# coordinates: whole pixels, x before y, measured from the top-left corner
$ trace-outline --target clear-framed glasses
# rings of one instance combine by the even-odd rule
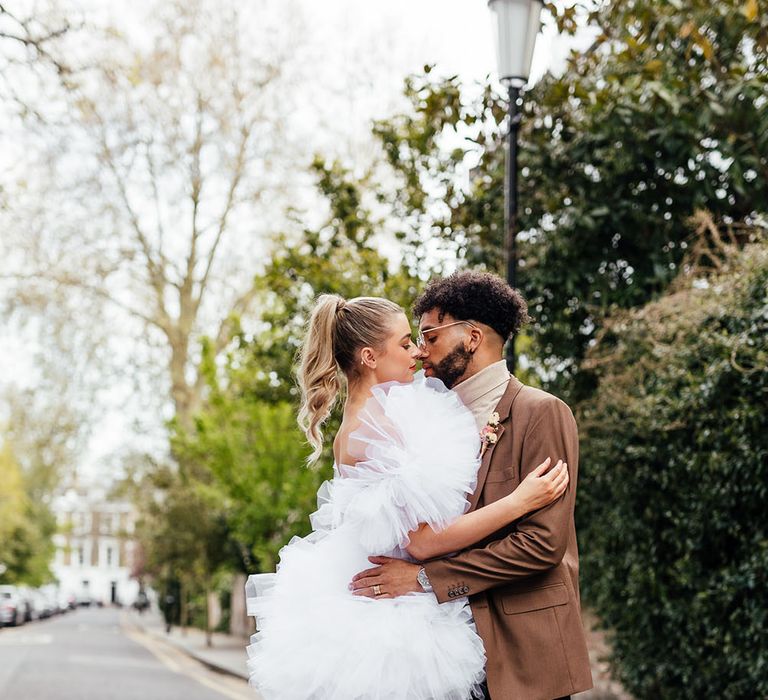
[[[426,347],[425,333],[428,334],[453,326],[461,324],[467,325],[471,328],[477,328],[477,326],[470,321],[462,320],[463,321],[458,321],[431,328],[420,330],[417,336],[416,344],[419,349],[422,349]]]

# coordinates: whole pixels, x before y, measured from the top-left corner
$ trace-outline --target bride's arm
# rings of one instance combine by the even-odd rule
[[[429,525],[423,524],[416,530],[410,532],[410,543],[406,549],[411,556],[421,561],[458,551],[476,543],[517,519],[554,501],[565,491],[569,479],[567,465],[560,460],[553,469],[547,472],[551,460],[548,458],[529,474],[512,493],[507,496],[470,513],[466,513],[440,532],[435,532]]]

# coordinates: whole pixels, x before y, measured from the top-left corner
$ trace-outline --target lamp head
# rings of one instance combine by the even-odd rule
[[[488,6],[491,11],[495,27],[499,79],[506,84],[523,86],[528,81],[536,39],[540,28],[543,5],[542,0],[488,0]]]

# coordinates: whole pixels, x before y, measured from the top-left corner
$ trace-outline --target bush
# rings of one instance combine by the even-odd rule
[[[579,512],[584,593],[613,633],[613,662],[617,676],[638,698],[768,698],[768,430],[768,244],[754,242],[728,259],[717,272],[684,284],[659,301],[614,321],[588,358],[600,381],[595,397],[577,409],[584,438]]]

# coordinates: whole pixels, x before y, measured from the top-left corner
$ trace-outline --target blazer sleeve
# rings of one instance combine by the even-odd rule
[[[453,556],[426,562],[424,566],[438,600],[442,602],[450,600],[448,592],[455,589],[460,581],[462,593],[472,595],[497,586],[509,584],[543,572],[558,565],[564,556],[570,534],[574,510],[578,465],[578,433],[575,420],[569,408],[559,399],[552,397],[539,405],[536,415],[532,417],[523,440],[521,467],[521,480],[549,456],[554,462],[563,458],[568,464],[570,480],[565,493],[555,502],[526,516],[518,522],[515,531],[482,547],[468,548]]]

